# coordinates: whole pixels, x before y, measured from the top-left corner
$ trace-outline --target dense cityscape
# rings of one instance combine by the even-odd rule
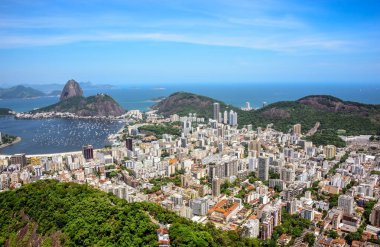
[[[0,0],[0,247],[226,247],[380,247],[380,0],[191,0],[127,0],[90,1],[86,0]]]
[[[256,238],[262,241],[273,240],[280,246],[369,246],[368,242],[377,243],[380,229],[380,207],[377,203],[379,196],[378,176],[380,172],[380,157],[366,152],[370,142],[367,136],[350,137],[347,147],[338,148],[333,145],[317,146],[306,140],[301,124],[295,124],[287,134],[274,130],[271,125],[261,128],[254,129],[249,125],[238,128],[237,123],[238,116],[236,112],[221,112],[219,103],[213,103],[213,119],[206,119],[191,113],[187,116],[172,115],[167,119],[153,111],[143,113],[137,110],[129,111],[124,117],[128,124],[116,134],[109,137],[113,144],[103,149],[94,150],[91,144],[83,146],[80,152],[33,155],[24,154],[0,155],[0,191],[16,189],[39,180],[53,179],[63,182],[87,184],[130,202],[152,202],[193,221],[204,224],[210,223],[226,231],[238,231],[242,237]],[[170,226],[158,221],[157,240],[160,246],[170,246]]]

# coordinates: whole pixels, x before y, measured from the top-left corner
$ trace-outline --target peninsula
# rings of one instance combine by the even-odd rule
[[[28,113],[20,113],[16,114],[16,118],[49,118],[56,117],[79,118],[115,118],[119,117],[125,113],[125,110],[110,96],[106,94],[98,94],[93,96],[85,97],[83,95],[83,91],[78,83],[74,80],[69,80],[64,87],[61,93],[60,100],[58,103],[32,111]]]

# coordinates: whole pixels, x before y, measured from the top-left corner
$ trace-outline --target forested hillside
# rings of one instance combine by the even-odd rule
[[[52,180],[45,180],[26,185],[19,189],[0,193],[0,246],[157,246],[156,224],[152,222],[151,217],[158,221],[171,224],[169,232],[172,246],[258,246],[258,239],[240,238],[237,232],[224,232],[215,228],[210,224],[205,225],[197,224],[184,218],[179,217],[172,212],[165,210],[161,206],[149,203],[128,203],[124,200],[85,185],[80,185],[73,183],[62,183]]]

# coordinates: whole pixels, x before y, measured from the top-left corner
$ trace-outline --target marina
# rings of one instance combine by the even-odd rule
[[[21,137],[22,141],[16,144],[0,149],[0,154],[26,153],[29,154],[54,153],[67,152],[80,150],[83,145],[90,144],[97,148],[101,148],[110,143],[108,139],[109,135],[113,134],[119,131],[124,125],[123,121],[93,119],[89,120],[83,119],[67,119],[61,118],[28,120],[11,117],[0,117],[0,124],[2,131],[13,135]]]

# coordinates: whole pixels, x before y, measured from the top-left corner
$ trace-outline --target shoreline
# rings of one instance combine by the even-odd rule
[[[11,143],[8,143],[0,145],[0,149],[2,149],[9,146],[16,144],[22,140],[22,138],[17,136],[15,140]]]
[[[42,113],[18,113],[14,115],[13,115],[15,119],[27,119],[31,120],[48,119],[60,118],[61,119],[70,119],[89,120],[122,120],[124,119],[124,115],[118,116],[80,116],[72,113],[68,113],[64,112],[65,113],[59,112],[46,112]]]
[[[47,157],[51,156],[68,155],[77,155],[82,153],[82,150],[78,150],[76,151],[72,151],[62,152],[54,153],[36,154],[26,154],[27,159],[28,158],[35,157]],[[10,157],[14,154],[0,154],[0,157]],[[94,152],[97,152],[102,150],[105,148],[96,148],[98,149],[93,149]]]

